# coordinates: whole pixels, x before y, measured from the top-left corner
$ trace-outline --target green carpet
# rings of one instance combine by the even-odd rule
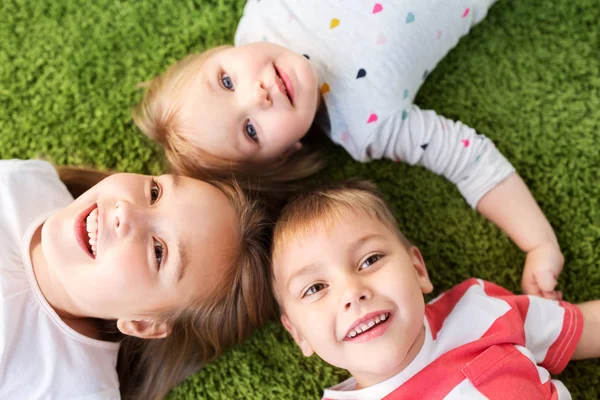
[[[600,298],[600,190],[600,67],[600,8],[597,0],[500,0],[483,23],[474,29],[428,78],[416,101],[422,107],[464,122],[492,138],[525,179],[554,227],[567,260],[559,284],[567,299],[574,302]],[[208,0],[137,1],[113,0],[1,0],[0,5],[0,159],[44,157],[59,164],[80,164],[157,174],[161,169],[160,152],[136,131],[129,114],[140,96],[135,84],[148,79],[188,52],[231,41],[244,1]],[[386,162],[356,164],[339,148],[328,146],[332,162],[323,176],[337,178],[356,176],[375,180],[390,198],[401,226],[423,252],[437,293],[473,275],[518,291],[524,256],[501,232],[468,207],[452,184],[424,170]],[[304,359],[283,330],[274,322],[249,340],[172,391],[171,399],[257,399],[318,398],[321,389],[342,379],[346,375],[315,358]],[[600,399],[600,361],[572,362],[560,377],[576,399]]]

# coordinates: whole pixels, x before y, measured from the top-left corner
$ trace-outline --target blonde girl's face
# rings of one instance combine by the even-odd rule
[[[190,85],[185,88],[181,100],[184,106],[181,116],[185,132],[195,145],[216,156],[233,161],[259,164],[271,161],[300,148],[300,140],[308,131],[315,117],[319,97],[317,75],[308,59],[281,46],[269,43],[253,43],[238,47],[231,47],[213,54],[200,66]]]
[[[51,216],[42,227],[42,247],[52,281],[66,292],[73,305],[86,317],[137,320],[150,313],[183,308],[190,301],[204,294],[209,295],[226,270],[239,241],[235,223],[236,214],[227,197],[219,190],[208,183],[188,178],[166,175],[155,177],[131,174],[116,174],[105,179],[78,198],[66,208]]]

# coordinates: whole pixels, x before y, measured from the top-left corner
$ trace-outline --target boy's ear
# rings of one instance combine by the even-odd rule
[[[157,322],[151,319],[145,320],[129,320],[119,319],[117,322],[117,327],[119,331],[126,335],[133,336],[143,339],[159,339],[164,338],[170,335],[172,331],[171,326],[166,322],[157,323]]]
[[[301,350],[304,356],[308,357],[315,353],[312,347],[303,337],[293,325],[287,316],[285,314],[281,316],[281,321],[286,330],[290,333],[294,340]]]
[[[412,262],[417,274],[417,277],[423,293],[427,294],[433,291],[433,286],[429,278],[425,263],[422,255],[417,247],[411,246],[410,250],[410,254]]]

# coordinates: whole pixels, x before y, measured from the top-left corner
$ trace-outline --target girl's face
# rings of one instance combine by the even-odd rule
[[[84,317],[136,320],[154,312],[183,308],[192,299],[210,294],[230,262],[239,240],[236,230],[236,214],[227,197],[218,189],[207,183],[193,179],[168,175],[154,177],[131,174],[115,174],[103,180],[64,209],[51,216],[44,224],[42,230],[42,247],[52,284],[67,294],[70,304]]]
[[[216,156],[239,162],[250,162],[258,164],[271,161],[300,147],[300,140],[308,131],[315,117],[319,98],[317,77],[310,62],[304,57],[281,46],[268,43],[253,43],[238,47],[232,47],[211,55],[200,67],[192,82],[184,91],[181,101],[185,105],[182,115],[185,126],[189,127],[190,140],[197,146]]]

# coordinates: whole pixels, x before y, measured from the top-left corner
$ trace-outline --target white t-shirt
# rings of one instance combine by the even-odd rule
[[[483,20],[489,8],[496,0],[403,0],[370,2],[354,0],[248,0],[235,35],[235,45],[264,41],[279,44],[309,58],[317,73],[327,115],[317,117],[317,122],[334,142],[344,147],[354,159],[363,162],[384,158],[424,167],[454,183],[468,203],[474,208],[485,194],[513,173],[514,169],[489,139],[459,121],[452,121],[429,110],[422,110],[412,102],[427,75],[473,26]]]
[[[65,324],[44,298],[37,284],[30,259],[30,244],[33,233],[54,212],[69,205],[73,199],[50,163],[40,161],[0,160],[0,399],[60,399],[79,399],[92,400],[120,399],[118,377],[116,371],[116,366],[119,344],[92,339],[78,333]]]

